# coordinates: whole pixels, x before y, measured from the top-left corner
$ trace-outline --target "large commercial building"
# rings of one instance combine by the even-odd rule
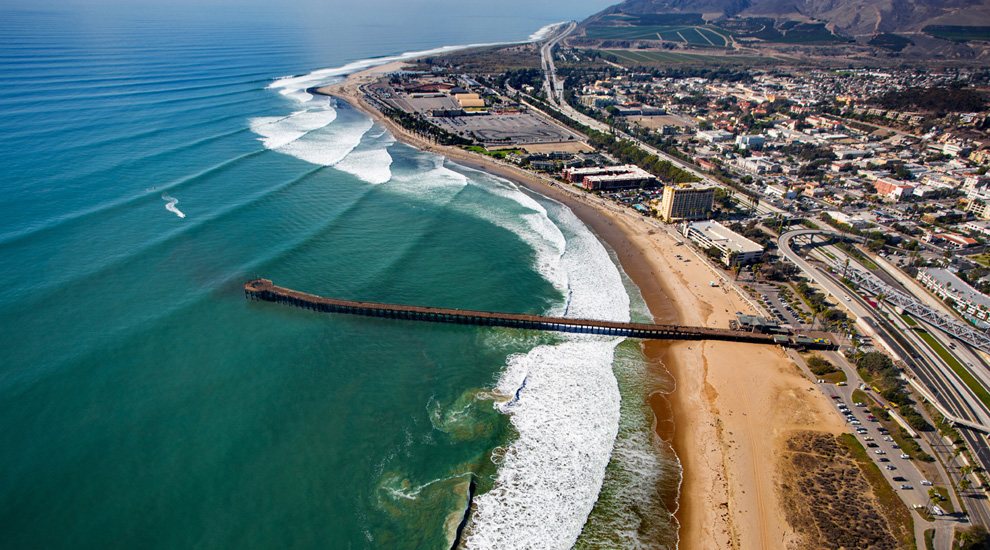
[[[669,222],[674,221],[704,219],[710,215],[714,201],[714,187],[684,183],[665,187],[658,205],[655,199],[652,206],[662,220]]]
[[[563,175],[566,180],[588,190],[605,190],[618,188],[645,187],[656,184],[656,178],[648,172],[634,165],[579,168],[568,168],[563,171]]]
[[[914,186],[888,178],[878,178],[874,183],[878,194],[893,200],[901,200],[913,195]]]
[[[683,231],[684,235],[705,249],[716,248],[722,253],[722,261],[728,268],[737,263],[743,265],[757,261],[762,255],[764,250],[761,246],[714,221],[704,221],[686,224]]]

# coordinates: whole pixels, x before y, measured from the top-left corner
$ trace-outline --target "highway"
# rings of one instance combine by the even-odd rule
[[[546,95],[550,99],[553,104],[563,103],[563,80],[558,80],[556,76],[556,69],[553,59],[552,50],[558,43],[569,35],[577,26],[576,22],[571,21],[565,25],[554,29],[541,47],[541,59],[542,69],[545,75],[544,88]]]
[[[948,367],[914,332],[903,327],[894,327],[881,316],[874,316],[870,306],[856,294],[806,260],[791,247],[794,238],[813,234],[826,235],[832,234],[814,230],[798,230],[782,234],[778,240],[779,249],[786,258],[794,263],[831,295],[841,297],[845,306],[873,330],[873,336],[879,340],[895,355],[900,357],[921,383],[946,408],[956,416],[968,420],[982,422],[988,413],[979,401]],[[980,433],[962,426],[957,426],[961,435],[984,469],[990,464],[990,449],[987,445],[987,439]],[[964,495],[965,504],[974,521],[983,525],[990,525],[990,513],[986,508],[986,500]],[[946,452],[944,443],[931,434],[926,434],[930,445]]]

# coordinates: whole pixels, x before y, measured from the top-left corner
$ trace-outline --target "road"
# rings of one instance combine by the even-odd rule
[[[881,316],[876,316],[868,304],[857,295],[807,261],[792,248],[792,240],[798,236],[823,233],[815,230],[796,230],[781,235],[778,241],[779,250],[789,260],[793,262],[831,295],[841,297],[845,306],[874,330],[873,336],[883,341],[888,349],[903,360],[910,370],[944,407],[960,418],[979,422],[986,416],[987,412],[980,401],[961,383],[948,366],[918,338],[913,331],[893,326]],[[980,433],[958,425],[959,431],[968,446],[976,456],[985,470],[990,463],[990,450],[985,437]],[[986,508],[984,496],[972,493],[964,496],[966,506],[974,521],[983,525],[990,525],[990,512]],[[932,438],[929,442],[932,447],[939,447],[942,452],[947,450],[938,439]]]
[[[551,99],[551,103],[556,104],[563,102],[563,81],[557,79],[555,65],[553,59],[552,50],[558,43],[569,35],[577,26],[576,22],[571,21],[565,25],[554,29],[541,47],[540,51],[542,68],[545,77],[544,88],[547,97]]]

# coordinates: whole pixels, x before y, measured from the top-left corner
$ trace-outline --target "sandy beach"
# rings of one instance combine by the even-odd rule
[[[778,347],[726,342],[670,342],[652,341],[642,344],[648,357],[663,363],[677,381],[673,394],[651,396],[659,436],[671,442],[684,468],[677,518],[680,523],[680,548],[785,548],[794,536],[785,519],[778,488],[778,450],[788,435],[799,429],[840,433],[844,427],[823,396]],[[636,213],[578,194],[516,167],[456,148],[439,146],[403,130],[363,102],[359,86],[402,67],[401,61],[354,73],[344,82],[318,90],[341,98],[384,123],[396,138],[419,149],[438,153],[461,164],[500,175],[565,204],[614,249],[624,269],[639,288],[657,322],[727,328],[736,311],[755,313],[747,302],[726,285],[709,286],[718,276],[685,246],[677,246],[677,240]],[[682,254],[689,262],[678,261],[673,255]]]

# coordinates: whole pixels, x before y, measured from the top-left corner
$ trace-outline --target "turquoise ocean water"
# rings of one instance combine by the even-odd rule
[[[677,460],[652,433],[646,395],[671,389],[672,381],[648,372],[637,342],[325,315],[243,299],[242,284],[257,274],[305,292],[350,299],[622,320],[648,318],[645,306],[604,245],[565,208],[507,182],[397,143],[382,127],[344,103],[305,94],[306,86],[329,83],[375,59],[456,45],[526,40],[551,23],[584,17],[605,6],[599,2],[545,2],[537,7],[513,0],[494,8],[447,2],[265,8],[262,4],[0,11],[0,167],[0,335],[0,531],[4,548],[449,548],[473,483],[476,489],[466,548],[673,548],[676,527],[668,512],[680,478]]]

